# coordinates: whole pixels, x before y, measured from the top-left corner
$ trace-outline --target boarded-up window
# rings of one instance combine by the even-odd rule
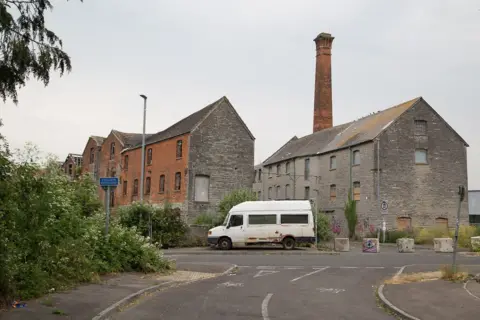
[[[406,230],[411,229],[411,218],[409,217],[398,217],[397,220],[397,229],[400,230]]]
[[[178,140],[176,146],[176,158],[182,158],[182,140]]]
[[[138,179],[136,179],[134,180],[133,189],[133,195],[136,195],[134,196],[138,195]]]
[[[415,135],[426,135],[427,133],[427,122],[423,120],[415,120],[415,127],[414,131]]]
[[[276,188],[275,199],[279,199],[280,197],[280,186],[277,186]]]
[[[145,194],[150,194],[151,188],[151,178],[149,177],[146,178],[146,183]]]
[[[124,169],[127,170],[128,170],[129,158],[129,157],[127,154],[124,158]]]
[[[306,214],[297,215],[291,214],[281,214],[281,224],[308,224],[308,215]]]
[[[272,187],[269,187],[268,190],[268,199],[271,199],[272,195]]]
[[[160,177],[159,184],[159,191],[160,193],[164,193],[165,191],[165,175],[161,175]]]
[[[123,183],[123,195],[127,195],[127,194],[128,188],[127,190],[128,184],[126,180],[124,180]]]
[[[276,214],[267,214],[263,215],[249,215],[249,220],[248,220],[250,225],[267,224],[276,224]]]
[[[305,187],[304,192],[304,198],[305,200],[309,200],[310,198],[310,187]]]
[[[195,201],[204,202],[208,202],[209,200],[209,176],[198,175],[196,176],[195,177]]]
[[[353,183],[353,198],[355,201],[359,201],[360,199],[361,194],[360,185],[360,181],[359,183],[358,181]]]
[[[418,164],[427,164],[427,150],[425,149],[416,149],[415,152],[415,163]]]
[[[285,187],[285,199],[288,199],[286,200],[290,199],[290,186],[288,183]]]
[[[335,170],[336,168],[336,158],[335,156],[331,156],[330,159],[330,170]]]
[[[151,165],[153,160],[153,152],[152,148],[149,148],[147,151],[147,165]]]
[[[336,186],[337,185],[333,184],[331,185],[330,186],[330,201],[335,201],[336,199]]]
[[[360,152],[361,151],[357,150],[353,152],[352,163],[352,165],[359,165],[360,163]]]
[[[173,188],[177,191],[179,191],[181,188],[181,174],[180,172],[176,172],[175,175],[175,188]]]
[[[114,159],[115,151],[115,144],[116,143],[112,142],[110,148],[110,160]]]
[[[441,228],[446,228],[444,229],[448,230],[448,219],[446,218],[440,217],[435,219],[435,226],[440,229]]]

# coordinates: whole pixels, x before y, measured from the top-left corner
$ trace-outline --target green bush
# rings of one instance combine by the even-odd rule
[[[351,192],[349,192],[347,201],[346,201],[344,209],[344,212],[348,227],[349,231],[349,238],[353,239],[354,237],[355,239],[355,230],[357,223],[358,218],[356,210],[356,201],[352,199],[351,194]]]
[[[44,168],[30,160],[35,158],[29,149],[21,158],[21,162],[14,162],[6,146],[0,141],[0,303],[9,304],[13,298],[28,299],[47,293],[51,289],[59,290],[98,277],[98,274],[119,271],[157,271],[169,267],[159,251],[151,245],[133,229],[125,228],[112,221],[109,237],[105,237],[105,214],[99,213],[98,198],[94,182],[87,178],[72,182],[60,171],[56,162],[50,160]]]
[[[199,215],[198,215],[194,222],[194,224],[208,227],[210,229],[223,223],[222,217],[218,214],[210,213],[203,213]]]
[[[178,208],[173,208],[169,203],[165,203],[163,208],[156,208],[147,203],[141,203],[137,202],[130,205],[123,206],[118,209],[119,223],[126,227],[134,227],[138,229],[139,233],[145,237],[148,237],[149,233],[149,216],[151,213],[152,219],[152,241],[159,243],[164,247],[176,247],[183,241],[188,228],[188,227],[181,215],[181,210]]]
[[[397,230],[387,230],[385,236],[385,242],[390,243],[396,243],[397,239],[402,238],[413,238],[413,235],[407,231]],[[381,240],[382,239],[382,235],[380,235]]]
[[[331,232],[330,219],[323,212],[319,212],[317,215],[317,220],[316,218],[317,224],[317,237],[318,241],[328,241],[332,239],[333,235],[332,230]]]
[[[220,217],[219,219],[222,223],[232,207],[243,202],[248,201],[258,201],[258,196],[250,189],[239,189],[233,191],[225,196],[219,203],[219,213]]]

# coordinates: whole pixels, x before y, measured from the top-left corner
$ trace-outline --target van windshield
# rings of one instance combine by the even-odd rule
[[[226,226],[230,216],[230,214],[226,214],[228,215],[226,216],[224,221],[222,225],[222,226]]]

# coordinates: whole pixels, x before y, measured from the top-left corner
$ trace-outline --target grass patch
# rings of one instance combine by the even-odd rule
[[[53,311],[52,309],[52,314],[65,316],[68,315],[67,313],[60,309],[54,309]]]
[[[440,271],[436,271],[432,272],[423,272],[404,274],[399,275],[385,281],[384,283],[387,284],[403,284],[420,282],[436,280],[440,279],[442,276],[442,272]]]
[[[443,265],[440,270],[441,274],[441,279],[456,282],[461,282],[465,281],[471,277],[468,272],[463,271],[462,272],[460,267],[457,267],[456,273],[455,271],[454,273],[451,265]]]

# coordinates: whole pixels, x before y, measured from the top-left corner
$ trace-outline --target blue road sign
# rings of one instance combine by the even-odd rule
[[[119,181],[118,177],[103,177],[105,178],[100,178],[100,186],[105,187],[110,187],[114,186],[115,187],[119,185]]]

